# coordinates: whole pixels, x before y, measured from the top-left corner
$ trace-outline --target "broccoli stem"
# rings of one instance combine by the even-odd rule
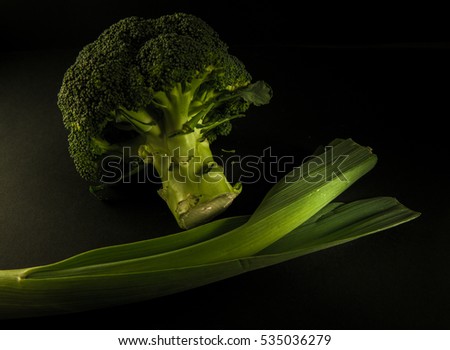
[[[193,227],[211,220],[226,209],[241,191],[241,184],[231,185],[227,180],[222,168],[214,160],[210,148],[209,143],[200,130],[195,127],[201,120],[192,116],[192,104],[196,99],[196,92],[206,76],[198,79],[193,79],[188,85],[176,84],[170,91],[161,91],[154,93],[153,105],[163,113],[163,117],[152,117],[145,110],[134,113],[125,113],[127,120],[133,124],[142,134],[146,135],[146,143],[140,147],[139,155],[148,163],[152,163],[159,175],[162,182],[162,187],[158,193],[166,202],[179,224],[183,228]],[[205,116],[210,109],[205,109],[201,116]]]
[[[233,186],[228,181],[221,167],[214,161],[208,141],[200,138],[200,134],[196,131],[186,134],[179,134],[165,139],[166,149],[160,150],[161,141],[154,142],[154,137],[149,137],[146,150],[155,150],[151,154],[151,161],[159,174],[162,182],[162,188],[157,192],[165,200],[181,228],[193,227],[206,222],[223,212],[232,202],[241,191],[241,185],[237,184]]]
[[[162,182],[162,187],[158,193],[166,202],[181,228],[189,228],[205,223],[224,211],[232,202],[241,191],[241,184],[231,185],[228,181],[221,167],[215,162],[205,133],[219,125],[221,121],[203,126],[202,120],[214,106],[211,99],[215,98],[217,94],[210,90],[209,96],[197,96],[198,89],[206,77],[206,75],[192,81],[184,86],[178,83],[171,89],[167,91],[159,91],[153,94],[152,106],[135,111],[131,111],[121,108],[114,114],[116,121],[129,124],[145,138],[138,151],[139,156],[147,163],[152,163]],[[209,106],[197,111],[199,103]],[[155,113],[155,109],[159,109],[160,113]],[[196,127],[202,125],[201,129]]]

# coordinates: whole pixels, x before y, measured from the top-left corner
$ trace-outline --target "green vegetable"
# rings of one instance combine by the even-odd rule
[[[220,135],[228,135],[231,130],[231,120],[243,117],[250,105],[260,106],[269,102],[272,94],[271,88],[262,81],[251,83],[252,79],[241,61],[229,54],[226,44],[220,40],[217,33],[200,19],[190,15],[178,13],[156,19],[126,18],[113,25],[80,52],[75,63],[66,71],[58,97],[58,105],[62,113],[64,124],[69,132],[69,150],[79,174],[85,179],[97,185],[91,187],[91,191],[101,197],[104,185],[117,183],[137,173],[151,164],[158,174],[162,184],[159,195],[165,200],[181,228],[189,228],[208,221],[226,209],[241,191],[241,184],[230,185],[222,169],[214,160],[209,144]]]
[[[384,197],[364,200],[346,204],[330,202],[375,165],[376,157],[369,149],[358,145],[351,140],[335,140],[332,148],[296,169],[271,189],[253,215],[249,217],[237,217],[219,220],[181,233],[145,241],[93,250],[50,265],[14,270],[0,271],[0,317],[8,318],[74,312],[145,300],[200,286],[256,269],[272,265],[392,227],[416,218],[419,214],[408,209],[392,198]],[[346,158],[343,162],[338,161],[344,154]]]

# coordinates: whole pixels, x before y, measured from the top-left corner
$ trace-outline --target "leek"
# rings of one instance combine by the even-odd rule
[[[350,140],[337,140],[332,143],[333,147],[290,173],[272,188],[252,215],[222,219],[181,233],[144,241],[92,250],[53,264],[23,269],[0,271],[0,318],[8,318],[76,312],[145,300],[170,294],[197,287],[243,273],[275,264],[355,239],[389,228],[416,218],[419,214],[405,207],[392,198],[384,197],[358,201],[347,204],[330,202],[372,168],[376,162],[376,157],[369,148],[363,147]],[[344,162],[336,162],[343,155],[347,156]]]

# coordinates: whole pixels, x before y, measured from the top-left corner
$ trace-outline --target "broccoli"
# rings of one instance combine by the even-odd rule
[[[64,125],[68,131],[69,151],[78,172],[83,178],[94,184],[104,184],[110,182],[108,163],[111,159],[120,159],[123,170],[114,181],[124,179],[152,164],[161,179],[162,187],[158,192],[168,205],[181,228],[188,228],[206,222],[226,209],[240,192],[241,184],[230,185],[222,169],[214,160],[209,144],[220,135],[228,135],[231,130],[231,120],[242,117],[250,105],[263,105],[270,101],[272,90],[265,82],[260,81],[253,83],[242,62],[228,53],[228,48],[215,31],[201,19],[189,14],[177,13],[154,19],[147,19],[136,17],[125,18],[104,31],[96,40],[83,48],[73,64],[65,73],[57,102],[62,114]]]

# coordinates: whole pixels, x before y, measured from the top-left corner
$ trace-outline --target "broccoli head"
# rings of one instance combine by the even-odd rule
[[[106,160],[113,156],[121,161],[123,170],[114,181],[119,181],[151,164],[157,171],[162,183],[159,194],[166,202],[182,228],[192,227],[207,221],[227,208],[239,193],[241,188],[240,184],[231,185],[227,180],[222,169],[214,160],[209,144],[220,135],[227,135],[231,130],[231,120],[243,116],[250,105],[262,105],[269,102],[272,94],[271,89],[264,81],[253,82],[241,61],[228,53],[228,47],[211,27],[196,16],[180,13],[153,19],[133,17],[124,19],[108,28],[93,42],[83,48],[73,64],[65,73],[58,97],[58,106],[62,114],[64,124],[69,133],[69,152],[80,175],[91,183],[102,184],[111,182]]]

